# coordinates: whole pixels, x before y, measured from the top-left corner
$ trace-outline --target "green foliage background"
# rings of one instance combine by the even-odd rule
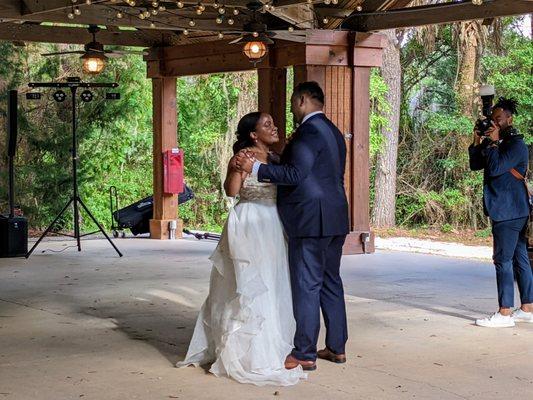
[[[466,153],[462,145],[470,140],[474,120],[458,114],[454,89],[457,65],[457,54],[450,27],[439,30],[434,51],[428,53],[415,37],[408,37],[401,49],[404,67],[398,167],[397,222],[405,226],[438,226],[444,231],[459,228],[473,228],[484,234],[487,222],[481,211],[481,174],[468,171]],[[43,229],[60,210],[70,195],[70,108],[68,102],[60,104],[53,101],[49,91],[39,103],[23,100],[29,81],[47,81],[82,75],[78,58],[42,58],[41,53],[66,46],[35,44],[19,47],[7,42],[0,42],[0,172],[0,209],[6,210],[7,180],[5,152],[5,100],[9,89],[19,89],[21,111],[17,176],[17,200],[34,229]],[[97,218],[109,228],[110,224],[108,189],[112,185],[117,186],[122,207],[152,193],[152,117],[151,82],[146,77],[145,64],[139,56],[111,59],[104,73],[95,80],[104,82],[115,81],[120,83],[121,101],[103,101],[104,92],[99,90],[97,100],[79,106],[80,187],[82,196]],[[179,121],[179,143],[185,154],[187,184],[193,188],[196,198],[179,209],[187,227],[218,231],[227,215],[227,204],[221,191],[219,150],[230,130],[230,121],[236,118],[240,92],[231,73],[178,79]],[[515,122],[530,144],[533,140],[533,45],[530,39],[516,32],[512,20],[508,20],[503,39],[503,50],[487,46],[481,60],[479,81],[495,84],[498,95],[514,97],[520,102],[520,112]],[[386,87],[377,69],[371,75],[370,153],[374,159],[383,145],[381,130],[387,122]],[[72,218],[68,215],[58,226],[69,230]],[[246,90],[257,90],[254,77]],[[84,228],[93,228],[84,215]],[[288,118],[287,132],[292,130],[292,119]]]

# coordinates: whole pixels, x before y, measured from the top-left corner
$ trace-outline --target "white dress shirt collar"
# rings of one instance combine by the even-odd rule
[[[306,115],[305,115],[300,124],[300,126],[306,122],[309,119],[314,116],[318,114],[324,114],[323,111],[314,111],[316,112],[312,112]]]

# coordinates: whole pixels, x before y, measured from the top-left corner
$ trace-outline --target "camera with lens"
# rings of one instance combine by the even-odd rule
[[[476,121],[475,128],[478,132],[478,136],[487,136],[487,130],[493,125],[491,124],[492,120],[491,117],[493,101],[495,93],[494,87],[491,85],[481,85],[479,92],[482,102],[482,114],[484,118],[481,118]]]

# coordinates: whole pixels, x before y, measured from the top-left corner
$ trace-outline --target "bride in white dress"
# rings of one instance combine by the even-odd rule
[[[237,171],[232,157],[224,187],[229,197],[239,196],[239,202],[231,209],[218,246],[210,258],[213,264],[210,280],[209,294],[200,311],[185,360],[178,363],[178,367],[212,363],[209,371],[215,375],[230,377],[242,383],[249,383],[261,386],[267,384],[285,386],[297,384],[300,379],[307,377],[300,366],[290,370],[284,368],[285,357],[291,353],[296,325],[293,315],[287,251],[287,246],[276,206],[276,185],[258,182],[256,178]],[[250,149],[259,161],[269,162],[269,146],[279,141],[277,130],[270,115],[256,112],[245,115],[239,122],[237,132],[238,140],[233,147],[235,153],[245,148]]]

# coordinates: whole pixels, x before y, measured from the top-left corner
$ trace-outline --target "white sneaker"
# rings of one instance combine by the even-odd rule
[[[513,318],[516,322],[524,322],[533,323],[533,312],[525,312],[521,309],[519,308],[515,310],[514,310],[512,314]]]
[[[485,318],[476,320],[476,325],[484,327],[496,328],[511,327],[515,327],[515,322],[513,316],[505,316],[496,311],[492,316]]]

